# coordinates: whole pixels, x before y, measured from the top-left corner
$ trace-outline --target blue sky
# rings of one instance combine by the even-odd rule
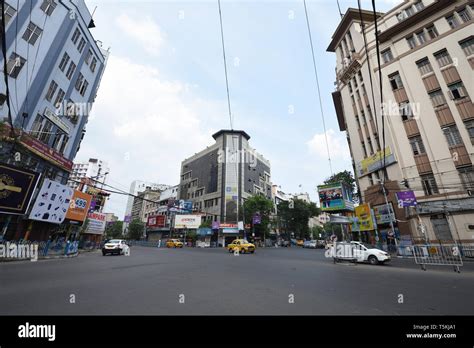
[[[97,5],[94,19],[97,27],[91,32],[111,52],[109,60],[87,128],[87,132],[76,161],[96,157],[109,162],[111,169],[108,183],[124,190],[136,179],[168,184],[178,184],[181,161],[213,143],[212,134],[218,130],[230,127],[228,116],[217,1],[147,1],[85,0],[92,12]],[[316,201],[316,186],[331,174],[328,165],[323,127],[312,64],[303,1],[229,1],[221,0],[232,109],[234,116],[234,129],[244,129],[251,137],[251,145],[272,163],[272,181],[286,192],[307,192]],[[340,19],[335,0],[308,1],[307,5],[315,48],[326,126],[334,172],[351,168],[345,135],[338,130],[331,94],[334,90],[335,56],[325,50]],[[106,209],[123,217],[126,197],[113,194]],[[401,1],[381,0],[376,2],[378,11],[387,11]],[[340,0],[341,8],[357,7],[357,0]],[[363,1],[364,8],[369,8],[370,1]]]

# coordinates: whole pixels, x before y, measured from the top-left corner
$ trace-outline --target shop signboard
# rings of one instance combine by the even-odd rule
[[[49,179],[45,179],[28,218],[30,219],[45,222],[60,224],[65,220],[73,194],[74,190],[67,186]]]

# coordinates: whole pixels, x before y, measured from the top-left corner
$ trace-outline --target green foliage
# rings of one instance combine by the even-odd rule
[[[345,170],[346,171],[339,172],[334,174],[328,178],[324,181],[324,184],[330,184],[343,182],[351,188],[353,194],[357,193],[356,192],[356,186],[355,182],[356,182],[351,171]]]
[[[186,232],[186,241],[190,241],[195,242],[197,239],[197,232],[193,230]]]
[[[127,238],[133,240],[140,240],[142,237],[144,232],[145,224],[141,221],[139,219],[135,219],[129,223]]]
[[[117,221],[110,224],[106,227],[105,234],[107,238],[111,239],[123,237],[122,236],[123,222],[121,221]]]
[[[261,224],[257,224],[254,228],[256,233],[262,235],[268,233],[268,227],[270,220],[270,215],[273,210],[273,202],[269,199],[263,196],[259,195],[253,195],[244,202],[243,206],[240,210],[241,214],[241,219],[242,217],[246,224],[251,224],[253,215],[258,212],[261,217]]]
[[[324,237],[324,228],[321,226],[313,226],[310,231],[312,234],[312,238],[317,240],[318,239],[323,239]],[[321,233],[321,238],[320,236]]]
[[[205,220],[204,223],[203,221],[199,227],[202,228],[211,228],[212,226],[212,221],[210,220]]]
[[[278,217],[280,221],[280,224],[286,232],[294,232],[297,238],[308,238],[310,234],[308,224],[309,218],[319,215],[320,209],[312,202],[308,203],[303,200],[298,199],[294,199],[291,208],[289,202],[282,201],[278,206]]]

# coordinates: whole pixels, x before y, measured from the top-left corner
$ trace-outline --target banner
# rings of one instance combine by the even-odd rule
[[[102,213],[99,213],[96,212],[92,213],[88,213],[87,218],[88,216],[88,223],[87,228],[85,233],[92,234],[101,234],[105,231],[106,223],[106,215]]]
[[[51,180],[45,179],[28,218],[34,220],[58,224],[61,224],[64,220],[69,207],[74,190],[67,186]]]
[[[175,215],[174,227],[180,229],[184,228],[193,229],[198,229],[201,224],[201,215]]]
[[[358,220],[359,228],[360,231],[370,231],[375,229],[374,226],[373,220],[374,220],[371,213],[370,205],[366,203],[362,204],[355,208],[355,215]]]
[[[373,172],[378,170],[382,168],[383,166],[384,151],[380,150],[373,155],[364,159],[357,164],[357,172],[358,176],[362,176]],[[386,166],[396,162],[395,156],[391,152],[390,147],[385,147],[385,162]]]
[[[165,215],[155,215],[157,216],[152,216],[148,217],[146,226],[149,227],[165,227],[165,219],[166,219]]]
[[[398,205],[400,208],[413,206],[411,207],[416,207],[417,203],[416,197],[414,191],[403,191],[399,192],[396,192],[397,199],[398,203]]]
[[[75,190],[68,210],[66,215],[66,219],[82,222],[86,219],[88,213],[92,198],[93,197],[89,195],[80,191]]]
[[[0,213],[11,214],[17,214],[21,215],[26,213],[31,200],[32,196],[40,178],[40,174],[38,173],[8,165],[2,164],[0,167]]]

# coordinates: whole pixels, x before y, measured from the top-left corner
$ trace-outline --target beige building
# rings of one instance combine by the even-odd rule
[[[386,146],[385,160],[387,177],[385,187],[395,215],[394,227],[403,235],[422,238],[424,233],[431,240],[460,240],[474,243],[474,173],[472,163],[474,159],[474,107],[472,101],[474,94],[474,5],[474,1],[460,0],[406,0],[386,13],[377,14],[379,36]],[[382,236],[390,230],[390,211],[386,206],[381,184],[384,176],[383,167],[381,102],[375,38],[375,26],[373,12],[348,9],[332,38],[328,51],[336,53],[336,90],[333,95],[340,131],[346,131],[359,189],[363,199],[381,212],[377,219],[378,228]],[[417,208],[399,208],[395,192],[413,190],[418,200]],[[367,46],[366,55],[362,24],[364,24]],[[369,72],[372,76],[373,88],[371,88]]]

